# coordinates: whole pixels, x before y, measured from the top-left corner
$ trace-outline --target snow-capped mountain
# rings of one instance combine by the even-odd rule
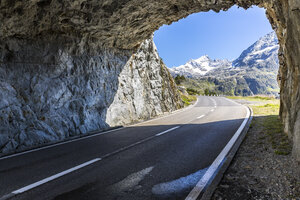
[[[209,72],[221,67],[226,68],[231,67],[232,65],[232,63],[230,61],[226,60],[213,60],[208,57],[208,55],[205,55],[195,60],[191,60],[185,64],[177,67],[169,68],[171,74],[176,75],[178,74],[190,77],[197,76],[201,76],[205,75]]]
[[[261,38],[256,42],[248,48],[242,52],[242,54],[233,62],[233,66],[238,67],[244,67],[242,66],[261,68],[278,69],[279,64],[278,57],[278,48],[279,50],[278,40],[276,36],[275,32],[272,32]]]
[[[200,85],[200,89],[209,83],[214,88],[210,88],[213,92],[231,95],[242,95],[267,94],[278,95],[279,88],[277,82],[277,75],[279,66],[278,55],[278,51],[279,47],[277,38],[275,32],[271,32],[258,40],[252,45],[241,53],[241,54],[237,59],[232,62],[225,60],[212,60],[207,55],[195,60],[192,60],[181,66],[170,68],[170,71],[173,76],[182,75],[193,79],[194,83],[186,86],[186,87],[190,87],[195,84],[195,81]]]
[[[208,75],[212,75],[216,71],[220,72],[220,69],[232,70],[236,70],[237,67],[248,67],[252,68],[254,67],[259,69],[264,68],[272,69],[273,70],[277,70],[279,65],[278,62],[278,55],[277,57],[279,47],[277,38],[275,32],[272,32],[261,38],[247,49],[243,51],[241,55],[237,59],[232,62],[226,60],[222,60],[218,59],[214,60],[210,59],[207,55],[201,57],[195,60],[192,60],[183,65],[177,67],[169,68],[172,75],[184,75],[190,77],[196,77]]]

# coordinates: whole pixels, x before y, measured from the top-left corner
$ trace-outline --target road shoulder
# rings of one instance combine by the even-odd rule
[[[211,199],[213,200],[232,199],[230,200],[249,199],[300,199],[300,175],[299,164],[296,163],[289,152],[288,148],[276,145],[276,141],[283,139],[277,135],[274,139],[274,129],[270,130],[273,126],[269,126],[269,130],[266,129],[266,124],[268,128],[269,123],[279,123],[278,116],[272,114],[260,115],[254,115],[253,121],[245,139],[242,144],[229,167],[225,173],[220,183],[214,193]],[[265,109],[268,107],[260,104],[259,109]]]

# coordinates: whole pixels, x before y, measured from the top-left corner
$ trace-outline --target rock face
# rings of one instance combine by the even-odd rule
[[[58,43],[47,44],[47,42],[39,41],[10,40],[9,42],[2,41],[0,56],[3,60],[0,65],[0,148],[2,153],[8,153],[16,150],[20,150],[50,142],[62,140],[68,137],[72,136],[105,129],[109,127],[126,124],[158,115],[182,107],[182,103],[172,78],[157,53],[152,38],[143,42],[135,53],[127,51],[114,51],[94,48],[92,53],[86,52],[80,55],[76,55],[69,53],[73,46],[60,50]]]
[[[300,163],[300,88],[300,16],[300,2],[296,0],[290,0],[288,1],[272,1],[271,4],[264,4],[267,8],[267,15],[277,34],[280,46],[279,53],[279,61],[280,65],[278,78],[280,86],[280,100],[281,98],[280,115],[284,125],[284,130],[294,142],[293,149],[293,154]]]
[[[267,15],[278,37],[280,46],[279,55],[280,66],[281,106],[280,114],[285,125],[285,130],[294,141],[294,154],[300,161],[300,71],[300,0],[189,0],[185,1],[179,0],[162,1],[158,0],[89,0],[76,0],[72,1],[62,0],[37,0],[31,1],[1,0],[0,5],[0,22],[1,55],[2,70],[12,72],[1,77],[3,91],[1,95],[6,97],[1,100],[3,105],[18,105],[17,87],[13,86],[7,77],[13,73],[16,82],[25,82],[21,85],[26,85],[26,72],[30,71],[44,81],[43,71],[47,71],[55,76],[59,70],[53,64],[51,55],[61,53],[61,60],[70,55],[79,63],[74,66],[82,69],[71,71],[83,77],[90,70],[84,63],[98,55],[100,47],[106,50],[101,51],[107,58],[92,61],[97,65],[102,63],[105,68],[112,68],[124,66],[126,58],[129,59],[130,53],[121,49],[126,49],[133,53],[145,39],[150,38],[151,34],[162,25],[171,23],[187,16],[192,13],[211,10],[225,10],[236,4],[242,7],[247,8],[254,4],[267,9]],[[13,123],[19,123],[21,119],[14,115],[3,114]],[[105,72],[108,80],[113,80],[114,72]],[[68,78],[74,78],[72,85],[80,84],[73,74],[69,74]],[[105,87],[113,86],[116,82],[105,82]],[[52,102],[47,101],[44,109],[51,107]],[[42,89],[40,89],[34,98],[40,97]],[[31,55],[31,51],[35,49],[38,54]],[[106,108],[110,101],[115,101],[111,98],[104,106]],[[19,46],[17,40],[22,40],[23,44]],[[49,87],[49,81],[44,83],[48,85],[38,87]],[[5,140],[5,136],[1,137],[0,141]],[[25,89],[30,91],[28,84]],[[60,87],[54,87],[58,92]],[[106,91],[104,96],[108,97]],[[97,73],[90,73],[94,76]],[[25,64],[27,62],[33,65]]]
[[[275,32],[273,32],[268,34],[261,38],[248,48],[242,52],[242,53],[237,59],[232,62],[233,66],[238,67],[245,67],[262,69],[263,68],[270,70],[274,70],[278,71],[279,62],[278,59],[278,48],[279,50],[278,40],[276,36]]]
[[[175,83],[167,68],[163,63],[157,52],[157,50],[152,39],[143,42],[139,49],[131,57],[120,74],[119,77],[119,82],[118,89],[113,102],[110,106],[107,112],[106,122],[111,126],[114,126],[122,124],[127,124],[138,120],[145,119],[159,115],[165,112],[173,111],[182,107],[183,105]]]

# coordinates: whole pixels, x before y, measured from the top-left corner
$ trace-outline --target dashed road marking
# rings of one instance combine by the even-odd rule
[[[154,136],[160,136],[173,130],[180,128],[180,126],[176,126],[176,127],[171,128],[167,130],[157,134]]]
[[[65,175],[77,170],[81,168],[85,167],[94,163],[101,160],[101,158],[96,158],[94,159],[76,166],[67,170],[61,172],[57,174],[53,175],[49,177],[36,182],[24,187],[19,189],[12,192],[10,193],[16,194],[14,195],[19,194],[25,192],[41,185],[51,181]]]
[[[197,119],[203,118],[205,115],[200,115],[202,116],[197,117]]]
[[[223,149],[221,152],[210,166],[206,172],[197,184],[189,194],[186,198],[185,200],[196,200],[200,194],[207,185],[210,180],[216,171],[222,163],[225,158],[230,150],[237,140],[247,123],[250,116],[250,112],[248,108],[245,109],[247,109],[247,113],[244,119],[244,120],[237,131],[235,133],[231,139]]]
[[[104,155],[103,154],[102,158],[96,158],[94,159],[81,164],[66,170],[51,176],[43,179],[21,188],[14,191],[1,197],[0,196],[0,200],[5,200],[11,198],[16,195],[19,194],[23,193],[27,191],[42,185],[46,183],[61,177],[75,171],[92,164],[110,156],[114,155],[135,146],[150,140],[154,138],[162,135],[172,131],[176,129],[180,128],[180,126],[176,126],[176,127],[171,128],[157,134],[144,139],[127,146],[123,147],[112,152]]]
[[[26,154],[33,152],[39,151],[41,150],[48,149],[54,147],[59,146],[70,143],[77,141],[84,140],[89,138],[98,136],[106,134],[117,131],[121,130],[126,128],[127,127],[122,127],[120,128],[114,129],[98,133],[87,136],[82,137],[74,139],[71,139],[67,141],[56,143],[58,144],[47,145],[49,146],[40,147],[35,149],[29,150],[22,152],[6,156],[0,158],[0,160],[2,160],[10,158],[15,157]]]

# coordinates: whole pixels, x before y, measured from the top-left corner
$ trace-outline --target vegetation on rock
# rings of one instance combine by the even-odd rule
[[[189,105],[193,102],[197,100],[197,97],[193,95],[181,95],[181,98],[184,103],[184,106],[188,106]]]

